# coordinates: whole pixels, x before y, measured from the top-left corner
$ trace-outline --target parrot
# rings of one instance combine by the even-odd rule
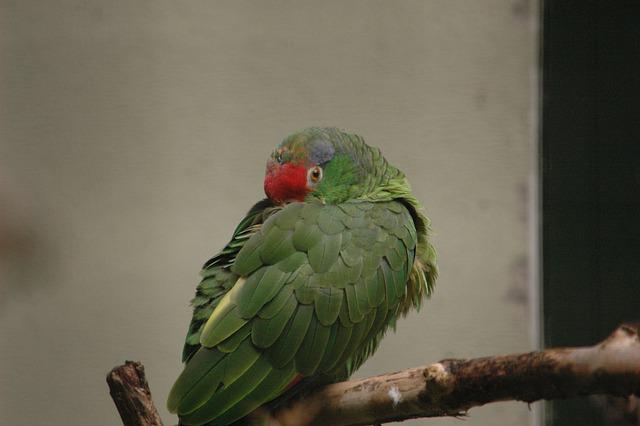
[[[362,137],[334,128],[311,127],[297,132],[284,139],[268,158],[264,180],[265,198],[254,205],[236,227],[229,242],[220,252],[205,263],[192,305],[193,311],[182,356],[185,367],[168,394],[167,409],[177,414],[181,425],[225,426],[241,421],[258,408],[273,407],[318,386],[345,380],[373,354],[387,331],[395,328],[397,319],[420,306],[432,292],[438,272],[436,251],[430,240],[431,226],[404,173],[386,161],[379,149],[369,146]]]

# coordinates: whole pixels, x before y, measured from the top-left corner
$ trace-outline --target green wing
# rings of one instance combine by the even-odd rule
[[[377,203],[355,201],[337,205],[328,205],[312,202],[290,204],[267,219],[258,231],[245,242],[230,267],[222,269],[228,276],[221,287],[231,289],[219,298],[211,315],[200,329],[199,346],[169,394],[168,409],[179,414],[182,425],[227,425],[245,416],[259,406],[283,394],[295,379],[302,377],[338,380],[348,377],[375,349],[380,338],[410,299],[407,293],[407,282],[414,266],[417,238],[415,226],[407,207],[395,201]]]
[[[262,223],[272,214],[281,209],[273,205],[269,199],[263,199],[252,207],[244,218],[237,226],[229,243],[215,256],[206,262],[201,273],[202,279],[197,288],[196,295],[191,302],[194,309],[192,320],[189,326],[183,351],[182,361],[186,362],[200,346],[200,335],[204,325],[221,299],[236,281],[238,276],[229,270],[241,248],[248,239],[259,230]]]

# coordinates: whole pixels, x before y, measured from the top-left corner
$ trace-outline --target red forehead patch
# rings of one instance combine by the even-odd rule
[[[286,163],[282,165],[275,165],[267,172],[264,182],[264,188],[265,192],[270,199],[276,203],[280,203],[288,201],[303,201],[308,191],[307,184],[307,171],[305,167],[296,165],[290,163]]]

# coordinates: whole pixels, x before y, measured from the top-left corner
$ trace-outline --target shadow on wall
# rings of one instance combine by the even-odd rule
[[[0,316],[5,312],[6,304],[13,300],[29,297],[36,291],[54,281],[50,276],[48,267],[54,259],[56,255],[45,238],[46,233],[38,230],[38,222],[34,210],[24,206],[21,199],[0,188]]]

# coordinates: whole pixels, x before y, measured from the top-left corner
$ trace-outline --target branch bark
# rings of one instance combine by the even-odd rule
[[[122,420],[124,426],[163,426],[162,421],[153,402],[148,384],[146,378],[143,365],[139,362],[126,361],[126,364],[114,367],[107,376],[107,382],[110,390],[110,394],[117,408]]]
[[[512,400],[531,402],[542,399],[555,399],[582,395],[603,394],[618,396],[640,396],[640,324],[626,324],[621,326],[603,342],[592,347],[551,349],[539,352],[472,359],[449,359],[433,364],[369,378],[328,385],[302,398],[294,400],[271,415],[270,424],[284,426],[317,426],[321,425],[348,426],[378,424],[420,417],[462,416],[471,408],[492,402]],[[156,425],[156,423],[130,423],[124,422],[125,426],[142,425]],[[118,401],[114,399],[122,415]]]

